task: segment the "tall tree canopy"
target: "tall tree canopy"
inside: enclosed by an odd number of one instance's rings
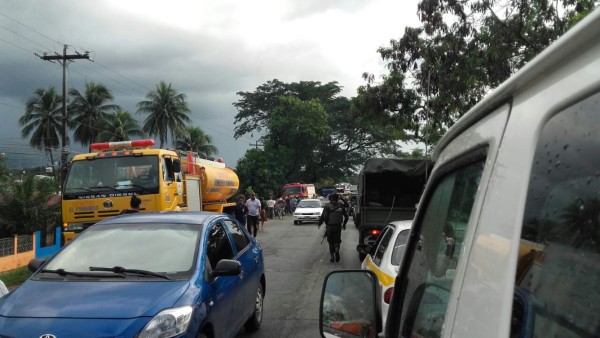
[[[177,136],[176,143],[176,147],[179,149],[197,152],[200,157],[207,158],[211,157],[216,154],[218,150],[216,146],[212,144],[212,137],[204,132],[201,128],[194,126],[188,126]]]
[[[276,168],[277,177],[268,179],[280,186],[284,183],[300,181],[311,183],[328,177],[337,179],[347,176],[353,168],[363,163],[366,158],[379,154],[389,153],[397,147],[396,141],[403,138],[403,133],[399,133],[390,125],[387,119],[373,118],[361,110],[360,102],[339,95],[342,89],[336,82],[323,83],[311,81],[284,83],[275,79],[260,86],[253,92],[239,92],[240,100],[233,105],[239,110],[235,120],[235,138],[248,134],[259,137],[268,156],[262,156],[263,165],[269,168]],[[246,164],[259,162],[249,159],[241,159],[237,166],[238,172],[250,167]],[[247,183],[254,188],[260,187],[258,182],[251,181]]]
[[[53,162],[52,153],[52,149],[58,147],[62,133],[62,97],[58,95],[54,86],[47,89],[40,88],[35,91],[35,96],[29,99],[26,104],[26,110],[24,115],[20,117],[19,122],[22,127],[22,137],[28,137],[31,133],[30,145],[35,148],[45,151],[48,155],[52,164]]]
[[[77,89],[71,89],[69,93],[71,100],[69,107],[71,118],[70,126],[74,129],[74,140],[85,146],[97,141],[97,137],[103,130],[99,128],[111,112],[119,111],[120,107],[115,104],[107,103],[114,99],[109,90],[103,85],[92,82],[86,82],[85,91],[82,95]]]
[[[168,131],[170,130],[172,139],[185,128],[185,124],[190,122],[189,114],[190,110],[187,103],[185,94],[179,93],[173,88],[171,84],[161,81],[156,87],[154,91],[149,92],[145,97],[149,100],[138,102],[138,113],[149,114],[143,124],[143,131],[151,135],[158,135],[161,149],[168,140]]]
[[[418,14],[422,25],[418,27],[408,27],[401,38],[391,41],[389,46],[380,48],[379,53],[387,63],[389,73],[377,84],[372,76],[367,74],[368,84],[359,89],[365,100],[375,100],[378,105],[371,106],[379,113],[390,114],[397,125],[412,133],[413,138],[419,141],[426,139],[433,143],[461,116],[490,91],[509,77],[560,36],[594,7],[596,2],[592,0],[533,1],[525,0],[483,0],[471,1],[449,0],[422,0],[418,6]]]
[[[131,140],[135,136],[142,136],[144,135],[138,123],[128,111],[120,110],[112,114],[107,115],[105,120],[101,124],[101,130],[97,137],[99,142],[110,142]]]

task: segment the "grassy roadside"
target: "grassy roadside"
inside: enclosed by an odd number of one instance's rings
[[[25,265],[24,267],[9,271],[0,273],[0,280],[2,280],[9,289],[16,287],[25,281],[32,274]]]

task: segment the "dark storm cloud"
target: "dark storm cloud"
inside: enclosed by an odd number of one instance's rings
[[[5,2],[0,10],[0,75],[0,145],[16,153],[34,152],[21,137],[18,119],[24,112],[24,105],[37,88],[53,86],[61,92],[62,69],[59,64],[41,60],[35,53],[62,53],[64,43],[69,45],[68,54],[90,52],[91,60],[77,60],[69,65],[67,87],[84,91],[85,83],[92,81],[107,86],[114,96],[114,102],[143,122],[146,115],[136,114],[138,102],[161,81],[169,82],[177,91],[186,95],[190,106],[193,124],[200,127],[213,137],[214,143],[227,164],[233,166],[255,140],[247,136],[235,141],[233,137],[235,109],[233,103],[239,100],[238,91],[253,91],[262,84],[276,78],[284,82],[308,81],[337,82],[352,96],[363,71],[369,71],[363,61],[350,67],[346,61],[360,50],[360,36],[345,37],[359,21],[363,26],[361,36],[368,36],[367,30],[375,25],[367,23],[372,16],[361,18],[359,13],[382,1],[381,12],[396,2],[386,0],[368,1],[364,0],[334,1],[313,0],[268,2],[258,1],[255,6],[228,1],[215,3],[202,1],[136,2],[141,8],[124,9],[121,5],[135,2],[57,0],[52,2],[31,0]],[[160,16],[144,15],[146,7],[174,6],[174,12]],[[361,50],[365,60],[379,60],[375,44]],[[180,15],[189,22],[169,23],[166,17]],[[397,36],[386,33],[376,39],[386,41]],[[198,5],[190,19],[187,15],[192,5]],[[321,16],[335,12],[331,22]],[[72,151],[85,151],[80,146],[73,144]],[[47,161],[39,151],[40,162]],[[397,27],[398,35],[404,30]]]

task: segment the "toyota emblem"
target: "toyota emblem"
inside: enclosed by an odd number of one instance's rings
[[[52,334],[44,334],[39,337],[40,338],[56,338],[56,336]]]
[[[103,203],[104,208],[107,209],[111,209],[113,206],[113,204],[111,200],[105,200]],[[42,337],[45,338],[47,337]]]

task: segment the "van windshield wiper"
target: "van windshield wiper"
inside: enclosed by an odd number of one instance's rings
[[[118,266],[113,267],[89,267],[89,271],[107,271],[122,274],[130,273],[135,274],[147,276],[152,276],[161,278],[169,280],[173,279],[164,274],[146,270],[130,269]]]
[[[62,276],[88,277],[106,277],[108,276],[104,274],[81,272],[73,272],[65,270],[61,268],[55,270],[49,269],[44,269],[40,270],[40,273],[49,273],[56,274]],[[112,277],[123,278],[123,276],[115,275],[113,276],[109,276]]]

